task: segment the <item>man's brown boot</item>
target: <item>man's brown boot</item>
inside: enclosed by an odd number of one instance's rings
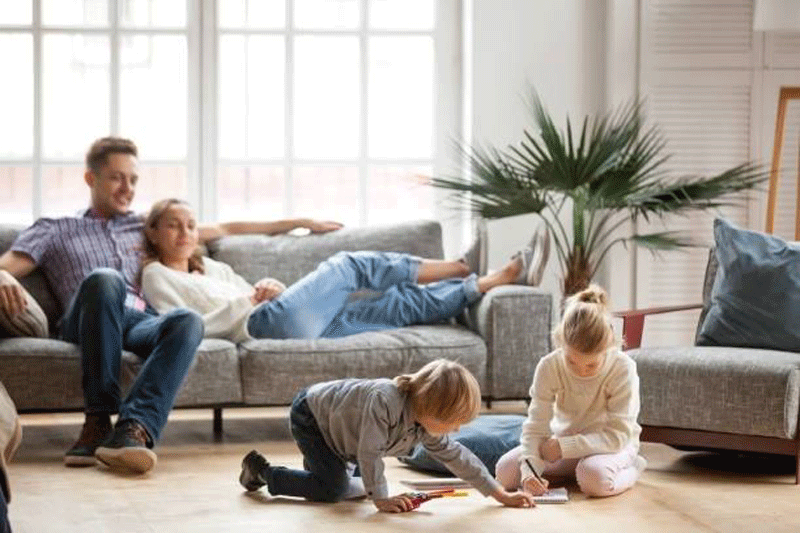
[[[98,446],[107,439],[112,429],[112,427],[109,415],[105,413],[99,414],[91,414],[87,413],[81,433],[78,439],[75,443],[66,453],[64,457],[64,464],[68,466],[92,466],[96,464],[96,460],[94,456],[95,451]]]

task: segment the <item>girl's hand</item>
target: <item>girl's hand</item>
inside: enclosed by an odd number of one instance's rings
[[[524,492],[534,496],[538,496],[542,495],[547,491],[549,484],[548,480],[543,480],[543,483],[538,480],[535,476],[528,476],[523,480],[522,485]]]
[[[512,507],[534,507],[535,504],[531,495],[521,491],[509,492],[502,489],[492,494],[492,495],[497,501],[505,506]]]
[[[396,496],[384,499],[378,499],[374,500],[375,506],[382,512],[389,512],[394,513],[407,512],[413,510],[414,506],[410,499],[403,495]]]
[[[550,438],[541,444],[539,450],[541,457],[546,461],[550,463],[560,460],[562,457],[562,453],[558,439]]]

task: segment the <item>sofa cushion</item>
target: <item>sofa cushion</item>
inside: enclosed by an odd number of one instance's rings
[[[338,252],[367,250],[403,252],[421,257],[439,259],[443,257],[441,227],[437,221],[417,221],[403,224],[381,227],[347,228],[325,234],[301,236],[283,235],[276,236],[246,235],[225,237],[209,243],[208,248],[211,258],[227,263],[248,282],[253,283],[266,276],[278,279],[288,286],[316,268],[318,264]]]
[[[630,350],[628,354],[635,360],[640,378],[641,402],[640,424],[648,425],[786,438],[793,438],[797,435],[798,403],[800,396],[800,354],[788,352],[745,348],[716,347],[655,347]]]
[[[80,351],[77,345],[54,339],[27,338],[0,339],[0,379],[4,384],[19,410],[44,409],[80,409],[84,404],[81,381]]]
[[[42,271],[37,268],[30,274],[19,281],[39,304],[47,318],[51,335],[56,332],[56,326],[63,312],[58,302],[55,298],[45,277]],[[8,225],[0,225],[0,255],[10,248],[24,226]]]
[[[200,345],[188,374],[175,402],[175,406],[200,406],[242,402],[242,397],[240,367],[236,345],[226,340],[216,339],[204,339]],[[122,385],[124,390],[128,390],[141,368],[142,360],[132,353],[124,352],[123,356]]]
[[[26,307],[23,311],[13,315],[0,308],[0,336],[23,337],[49,337],[48,320],[46,316],[36,300],[28,291],[22,288],[23,293],[23,297],[26,303]],[[10,280],[15,282],[15,278],[5,271],[0,271],[0,280],[6,277],[6,281]]]
[[[714,230],[718,268],[712,291],[710,306],[703,323],[697,343],[703,345],[736,346],[795,351],[800,351],[800,281],[800,245],[789,243],[777,237],[758,232],[740,229],[719,218],[714,221]]]
[[[461,327],[446,325],[425,325],[358,334],[342,338],[306,340],[295,339],[279,340],[268,339],[247,341],[240,346],[244,402],[251,405],[288,404],[297,392],[312,384],[333,379],[352,377],[366,378],[393,377],[400,373],[413,372],[434,359],[444,358],[458,361],[471,371],[483,388],[485,380],[486,346],[481,337]]]

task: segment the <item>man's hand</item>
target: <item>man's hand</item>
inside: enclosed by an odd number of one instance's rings
[[[380,511],[385,512],[397,513],[410,511],[414,509],[414,506],[410,499],[406,495],[400,495],[384,499],[378,499],[374,500],[374,504]]]
[[[341,223],[332,221],[323,221],[309,220],[306,226],[312,233],[317,234],[325,233],[337,230],[342,228],[344,226]]]
[[[539,496],[543,494],[548,490],[549,483],[546,479],[541,482],[534,476],[532,475],[525,478],[522,483],[523,490],[527,493],[534,496]]]
[[[24,294],[24,290],[17,280],[10,274],[4,270],[0,270],[0,310],[2,310],[12,317],[24,311],[27,307],[27,302]]]
[[[535,506],[535,502],[530,494],[521,491],[509,492],[503,489],[501,489],[492,493],[492,497],[504,506],[513,507],[531,507]]]
[[[250,298],[254,306],[265,301],[270,301],[278,297],[286,288],[283,284],[274,279],[266,278],[257,282],[254,286],[255,291]]]
[[[541,444],[539,449],[541,457],[547,462],[552,463],[561,459],[562,457],[562,453],[558,439],[550,438]]]

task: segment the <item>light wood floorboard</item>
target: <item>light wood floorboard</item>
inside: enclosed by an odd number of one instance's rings
[[[623,495],[605,499],[587,499],[571,486],[571,501],[564,505],[541,506],[535,509],[506,509],[472,491],[469,497],[431,501],[415,512],[401,515],[378,514],[371,503],[364,501],[329,505],[244,493],[237,481],[242,456],[255,447],[274,463],[299,466],[302,459],[289,435],[285,409],[226,409],[224,439],[216,443],[211,432],[211,410],[194,411],[180,410],[173,413],[157,452],[158,464],[152,472],[143,476],[120,475],[98,467],[75,469],[62,466],[62,455],[80,430],[81,414],[24,415],[24,442],[10,469],[13,492],[10,513],[14,533],[68,532],[97,533],[191,532],[196,533],[230,531],[240,533],[413,531],[458,533],[479,532],[617,532],[800,532],[800,487],[794,486],[791,459],[682,453],[662,445],[643,444],[642,453],[650,463],[638,485]],[[392,490],[403,491],[400,479],[425,476],[410,470],[392,458],[387,460],[387,474]],[[513,404],[505,409],[518,410],[521,405]]]

